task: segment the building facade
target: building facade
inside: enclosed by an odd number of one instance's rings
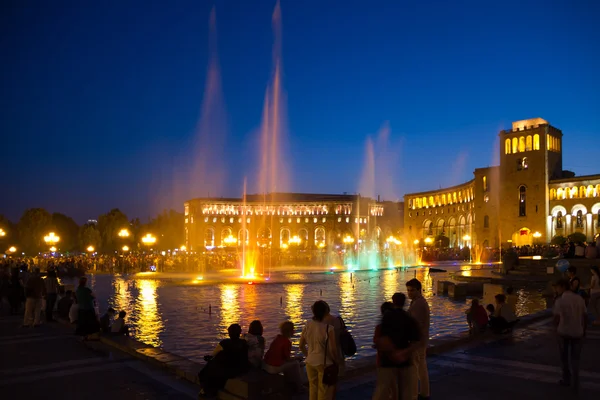
[[[186,248],[194,252],[199,249],[219,247],[240,247],[245,241],[247,246],[283,250],[293,246],[303,250],[320,250],[342,245],[345,239],[352,238],[353,246],[364,247],[385,237],[399,233],[402,229],[404,208],[401,202],[380,201],[358,195],[342,195],[286,193],[275,193],[264,195],[249,195],[244,198],[196,198],[184,203]]]
[[[446,237],[450,247],[497,247],[520,246],[547,243],[556,235],[567,236],[575,232],[581,232],[591,241],[600,230],[600,175],[576,177],[573,173],[562,169],[562,132],[541,118],[513,122],[511,130],[504,130],[499,133],[499,166],[475,169],[473,180],[454,187],[405,195],[404,201],[405,207],[404,217],[405,235],[420,240]]]

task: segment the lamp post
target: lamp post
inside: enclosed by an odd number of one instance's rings
[[[51,246],[50,249],[51,252],[55,252],[57,250],[55,246],[60,240],[60,237],[53,232],[49,232],[49,234],[43,237],[44,240],[47,245]]]
[[[11,246],[7,251],[7,253],[14,254],[17,250],[18,249],[14,246]]]
[[[149,248],[151,252],[152,249],[151,246],[155,244],[157,240],[156,237],[149,233],[147,233],[141,240],[143,244]],[[157,269],[158,271],[158,267],[157,265]]]
[[[0,229],[0,237],[4,237],[6,236],[6,232],[1,228]]]

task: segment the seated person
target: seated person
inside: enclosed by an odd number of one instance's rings
[[[496,301],[496,305],[494,315],[490,319],[490,325],[495,333],[508,333],[512,328],[516,322],[518,322],[517,318],[515,314],[510,307],[506,303],[506,296],[503,294],[499,294],[495,296]]]
[[[125,323],[124,319],[126,315],[126,311],[120,311],[118,317],[111,326],[110,331],[113,334],[124,335],[128,336],[129,334],[128,326]]]
[[[248,346],[245,340],[240,338],[242,331],[240,324],[231,324],[228,329],[229,339],[224,339],[218,344],[213,353],[213,356],[199,373],[198,375],[201,388],[200,395],[213,396],[217,394],[219,390],[224,387],[227,380],[241,375],[248,370]]]
[[[107,312],[100,318],[100,328],[102,333],[110,333],[111,331],[111,323],[113,319],[116,312],[113,308],[108,308]]]
[[[506,303],[515,314],[516,312],[516,307],[518,299],[518,295],[514,294],[514,289],[511,287],[507,287],[506,290]]]
[[[286,321],[280,324],[280,334],[274,339],[265,355],[263,365],[263,369],[270,374],[277,374],[282,373],[286,379],[294,388],[298,392],[302,391],[301,372],[300,365],[298,361],[291,358],[292,343],[290,339],[293,335],[294,329],[294,324],[290,321]]]
[[[71,307],[73,303],[73,295],[71,290],[67,290],[62,298],[58,301],[57,308],[57,313],[59,318],[64,319],[69,319],[69,314]]]
[[[475,333],[484,332],[486,327],[488,323],[488,316],[484,307],[479,304],[479,299],[472,299],[472,304],[470,308],[466,313],[467,319],[471,333]]]
[[[260,321],[256,320],[250,323],[248,333],[244,337],[248,345],[248,360],[251,366],[257,368],[261,368],[265,349],[265,340],[263,336],[263,327]]]

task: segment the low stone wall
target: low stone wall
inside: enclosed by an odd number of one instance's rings
[[[519,265],[516,271],[509,271],[509,275],[513,275],[517,271],[521,271],[528,272],[535,275],[541,275],[545,274],[550,280],[555,280],[564,277],[555,267],[559,259],[543,259],[521,258],[519,260]],[[591,266],[600,266],[600,259],[571,258],[573,259],[566,259],[571,266],[575,266],[577,269],[577,275],[581,280],[582,284],[585,286],[589,285],[591,278]],[[552,269],[552,273],[548,275],[547,271]]]

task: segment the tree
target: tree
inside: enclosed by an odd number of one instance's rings
[[[102,242],[101,235],[95,224],[85,224],[80,228],[78,237],[79,239],[79,245],[80,249],[85,250],[90,246],[94,246],[94,249],[100,249]]]
[[[567,238],[561,235],[555,235],[551,240],[551,244],[554,245],[562,246],[563,245],[567,242]]]
[[[157,238],[156,248],[160,250],[176,249],[183,245],[185,240],[184,227],[184,215],[171,209],[164,211],[144,226],[145,231],[141,231],[142,235],[149,232],[155,234]]]
[[[573,233],[572,233],[568,236],[569,240],[576,243],[579,242],[583,243],[587,241],[587,239],[586,235],[580,232],[575,232]]]
[[[30,254],[35,254],[39,252],[47,250],[47,246],[43,239],[43,238],[50,230],[52,226],[52,218],[49,212],[42,208],[32,208],[25,211],[17,225],[20,241],[20,245],[23,251]]]
[[[450,243],[450,239],[444,235],[442,234],[440,234],[435,237],[435,246],[439,248],[448,248]]]
[[[127,216],[118,209],[112,209],[109,213],[100,215],[98,219],[98,230],[101,236],[101,250],[104,252],[113,252],[119,249],[121,242],[120,243],[118,234],[121,229],[130,229],[130,225]]]
[[[78,239],[79,227],[75,221],[70,217],[61,213],[52,213],[52,230],[60,237],[60,241],[57,246],[59,248],[64,251],[71,252],[76,250],[78,246]]]

